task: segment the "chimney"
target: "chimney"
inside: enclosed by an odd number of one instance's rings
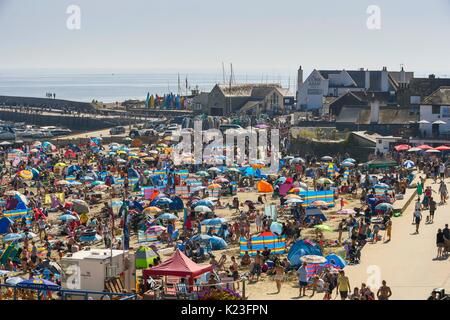
[[[366,68],[365,75],[365,88],[367,91],[370,87],[370,71],[367,69]]]
[[[403,66],[402,67],[400,73],[399,82],[402,83],[406,83],[406,76]]]
[[[383,92],[388,92],[389,90],[389,83],[387,67],[384,66],[381,73],[381,82],[380,84],[382,93]]]
[[[378,123],[379,119],[380,103],[375,97],[373,93],[372,92],[372,96],[370,100],[370,122],[371,124],[376,123]]]
[[[303,85],[303,71],[301,65],[298,70],[297,81],[297,101],[300,101],[300,91]]]

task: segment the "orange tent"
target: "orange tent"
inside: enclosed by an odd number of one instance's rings
[[[258,192],[267,192],[265,193],[273,192],[274,190],[271,184],[266,181],[261,180],[257,185]]]

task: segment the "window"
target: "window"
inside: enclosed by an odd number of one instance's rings
[[[432,105],[432,114],[440,114],[440,106],[438,105]]]

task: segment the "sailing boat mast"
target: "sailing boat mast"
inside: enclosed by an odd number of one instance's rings
[[[178,95],[181,95],[181,86],[180,79],[180,75],[178,72]]]
[[[223,80],[223,84],[226,84],[226,77],[224,64],[222,61],[222,66]]]

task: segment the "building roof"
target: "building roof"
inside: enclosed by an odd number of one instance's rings
[[[232,85],[218,84],[217,86],[222,92],[226,97],[235,96],[248,97],[252,96],[257,97],[265,97],[269,93],[276,88],[280,88],[281,90],[281,85],[272,83],[272,84],[237,84]],[[264,93],[268,93],[265,96]]]
[[[251,100],[251,101],[246,102],[239,110],[240,113],[244,113],[258,106],[258,105],[263,102],[261,100],[259,101],[255,100]]]
[[[424,104],[445,105],[450,105],[450,86],[442,86],[430,95],[424,99]]]
[[[393,125],[402,124],[407,124],[411,122],[418,122],[418,115],[410,112],[409,108],[402,108],[386,106],[381,106],[379,112],[379,116],[377,124]],[[348,123],[367,124],[371,124],[371,107],[351,106],[344,106],[336,119],[336,123]]]
[[[409,91],[411,96],[419,96],[424,98],[430,95],[441,87],[446,86],[450,86],[450,78],[436,78],[431,77],[427,78],[414,78],[410,80],[409,87]]]

